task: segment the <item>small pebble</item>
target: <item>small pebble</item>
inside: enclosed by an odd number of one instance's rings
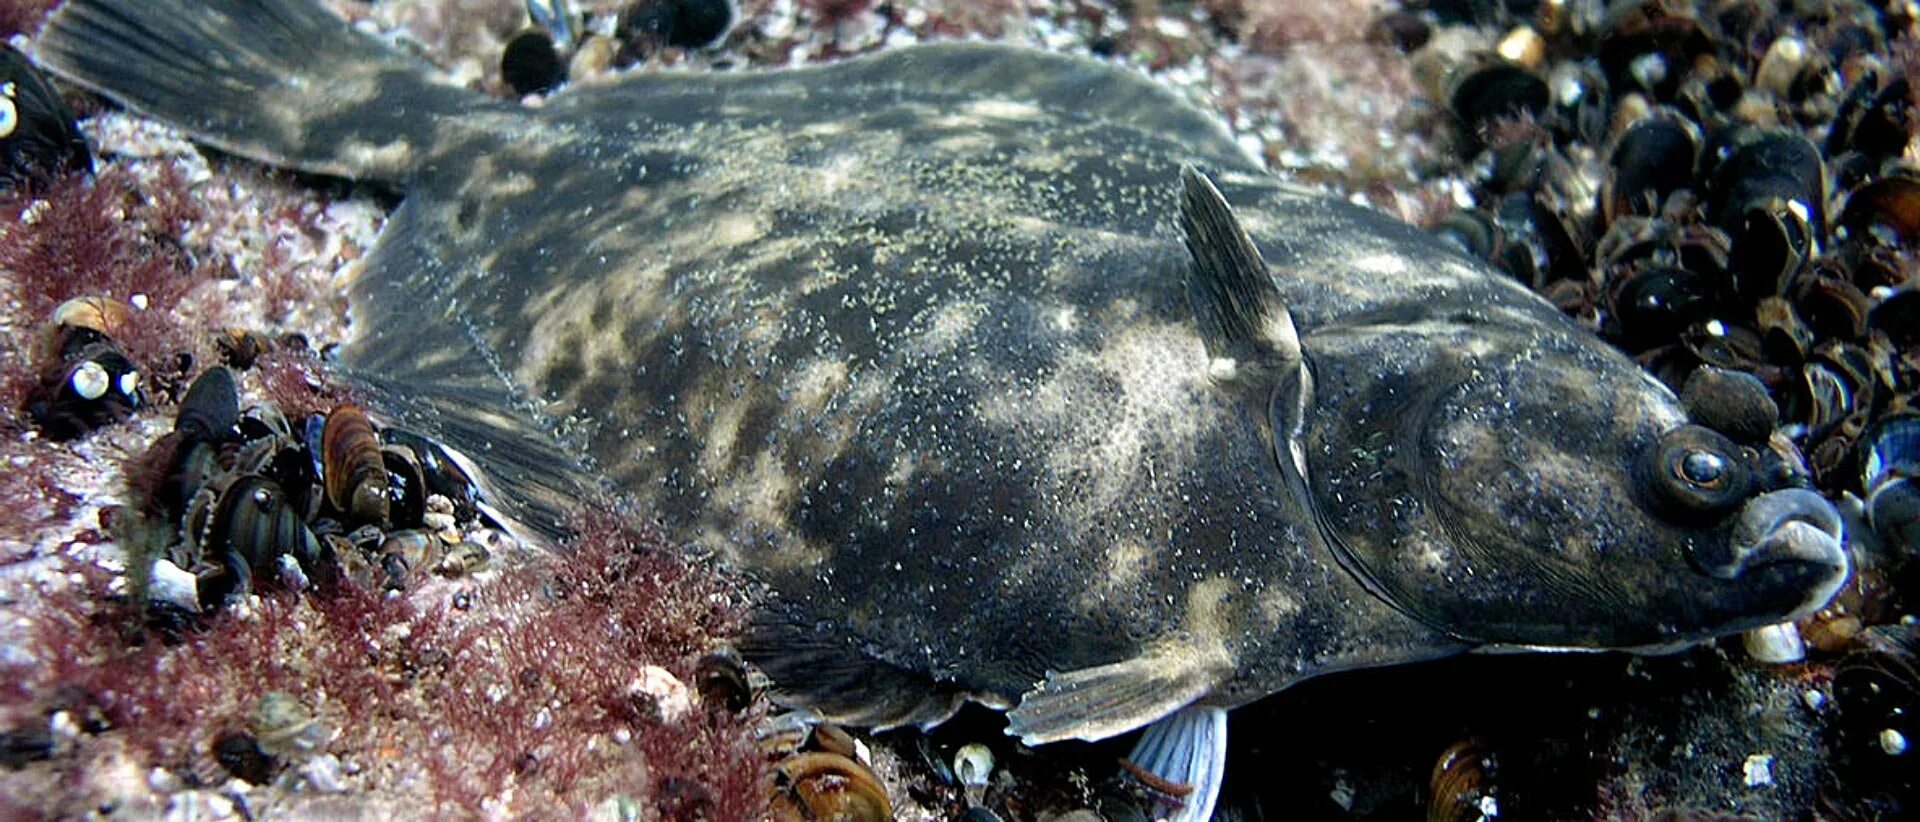
[[[299,768],[299,774],[314,790],[325,793],[339,793],[346,789],[340,779],[341,767],[339,759],[330,753],[312,758]]]

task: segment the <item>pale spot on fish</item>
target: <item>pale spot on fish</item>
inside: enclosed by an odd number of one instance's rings
[[[982,119],[1000,119],[1014,121],[1029,121],[1041,118],[1041,110],[1032,102],[995,99],[983,99],[966,104],[961,110],[968,115]]]
[[[1077,598],[1082,609],[1092,610],[1098,603],[1115,596],[1124,596],[1137,589],[1156,554],[1147,544],[1137,539],[1123,536],[1105,549],[1104,556],[1106,575],[1093,581]]]
[[[1266,622],[1269,630],[1276,630],[1292,621],[1295,615],[1299,614],[1303,608],[1301,602],[1289,592],[1273,585],[1267,585],[1258,598],[1257,607],[1262,619]]]
[[[793,393],[785,398],[790,408],[811,413],[820,413],[834,394],[846,388],[848,381],[848,365],[839,359],[817,359],[806,362],[789,381]]]
[[[971,333],[986,314],[986,307],[975,301],[953,301],[934,309],[925,331],[919,334],[912,348],[920,353],[935,354],[953,351]]]
[[[766,233],[766,228],[760,219],[751,214],[731,213],[718,216],[709,223],[708,242],[722,248],[743,245],[761,237]]]

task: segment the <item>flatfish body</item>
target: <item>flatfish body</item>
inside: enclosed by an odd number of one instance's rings
[[[1396,220],[1278,181],[1245,155],[1213,118],[1147,79],[1096,61],[983,44],[921,46],[819,68],[739,74],[644,74],[561,92],[538,110],[479,98],[298,0],[70,0],[47,28],[40,55],[54,70],[225,148],[270,163],[392,184],[405,195],[356,289],[347,366],[412,420],[476,457],[541,522],[586,490],[602,488],[760,583],[766,596],[744,646],[790,700],[840,720],[875,726],[938,723],[968,698],[1010,711],[1011,731],[1032,742],[1110,737],[1192,708],[1231,708],[1320,673],[1490,647],[1615,648],[1672,645],[1791,618],[1822,606],[1847,573],[1835,515],[1777,453],[1691,423],[1671,393],[1525,290]]]

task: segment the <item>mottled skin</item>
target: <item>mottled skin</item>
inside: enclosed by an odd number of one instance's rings
[[[423,424],[495,469],[510,488],[552,508],[580,490],[571,477],[598,476],[678,538],[715,552],[768,587],[752,650],[793,698],[861,724],[935,723],[964,695],[1014,710],[1015,729],[1033,741],[1118,734],[1190,702],[1236,706],[1323,671],[1425,658],[1480,645],[1620,647],[1693,639],[1776,620],[1824,601],[1845,561],[1720,581],[1692,571],[1688,551],[1726,536],[1728,516],[1675,526],[1650,513],[1628,470],[1658,436],[1685,421],[1674,397],[1535,297],[1399,222],[1278,182],[1243,155],[1216,122],[1149,81],[1097,62],[987,45],[927,46],[812,70],[728,75],[644,74],[560,94],[539,110],[489,102],[440,85],[369,41],[330,33],[298,3],[210,1],[231,14],[153,12],[136,0],[74,0],[52,24],[41,53],[55,69],[219,144],[272,162],[394,183],[406,195],[353,296],[357,338],[345,362]],[[1299,359],[1229,363],[1196,324],[1179,216],[1183,164],[1212,176],[1255,243],[1296,326],[1313,390],[1302,392]],[[88,37],[164,43],[266,39],[280,51],[229,55],[191,104],[170,88],[195,85],[162,71],[138,77],[75,46]],[[1303,409],[1298,441],[1307,472],[1289,471],[1290,429]],[[578,474],[558,466],[556,451],[581,460]]]

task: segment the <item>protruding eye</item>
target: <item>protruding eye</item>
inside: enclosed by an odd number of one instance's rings
[[[1683,480],[1706,489],[1720,488],[1727,481],[1728,467],[1726,459],[1721,455],[1707,451],[1689,451],[1680,459],[1679,466],[1680,475]]]
[[[1642,472],[1642,480],[1657,501],[1677,513],[1701,515],[1722,513],[1731,509],[1747,497],[1751,482],[1740,447],[1719,433],[1697,425],[1687,425],[1665,434],[1650,456],[1648,470]]]

